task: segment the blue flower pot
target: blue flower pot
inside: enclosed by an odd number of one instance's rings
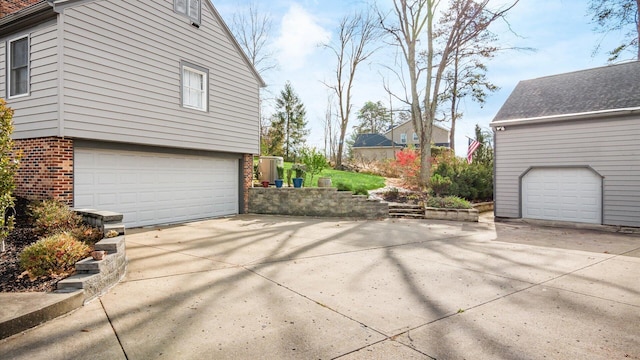
[[[276,187],[278,188],[282,188],[283,184],[283,180],[281,179],[276,179],[275,182]]]
[[[303,178],[293,178],[294,189],[295,188],[301,188],[303,183]]]

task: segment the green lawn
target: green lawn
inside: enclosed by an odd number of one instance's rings
[[[305,182],[305,186],[317,186],[317,179],[320,177],[326,177],[331,178],[334,188],[337,183],[342,183],[348,185],[352,188],[363,187],[368,190],[371,190],[381,188],[385,186],[385,180],[383,177],[374,175],[351,172],[335,170],[327,168],[328,169],[323,170],[319,176],[318,175],[314,176],[313,185]],[[291,168],[292,163],[284,162],[285,176],[286,178],[286,170]]]

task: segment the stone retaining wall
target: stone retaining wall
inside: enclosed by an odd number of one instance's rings
[[[458,221],[474,222],[478,222],[479,215],[479,211],[476,209],[447,209],[427,207],[425,209],[425,219],[447,220]]]
[[[492,201],[490,202],[485,202],[472,204],[473,208],[478,210],[480,213],[489,211],[493,211],[494,207],[494,202]]]
[[[105,235],[112,230],[117,232],[119,236],[104,238],[95,244],[95,250],[106,250],[106,256],[101,260],[95,260],[89,257],[76,263],[76,273],[69,277],[58,282],[56,291],[74,291],[78,289],[83,289],[85,302],[90,300],[104,293],[111,287],[118,283],[125,276],[127,262],[125,250],[125,242],[124,227],[122,223],[123,215],[118,213],[86,209],[74,210],[82,216],[84,221],[90,225],[99,228]]]
[[[285,215],[296,216],[339,217],[373,219],[389,217],[389,208],[387,203],[383,203],[378,200],[371,200],[365,195],[353,195],[348,191],[339,191],[335,188],[260,188],[256,187],[249,189],[249,212],[257,214]]]

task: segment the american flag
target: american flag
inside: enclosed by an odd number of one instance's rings
[[[467,157],[468,164],[472,164],[473,154],[481,145],[481,143],[475,139],[469,139],[469,144],[468,148]]]

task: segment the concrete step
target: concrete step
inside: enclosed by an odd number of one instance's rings
[[[407,204],[397,204],[390,203],[389,206],[390,209],[418,209],[422,210],[423,208],[423,206],[421,205]]]
[[[104,234],[106,234],[110,231],[112,230],[117,231],[119,235],[124,235],[125,233],[125,227],[123,223],[119,222],[117,223],[105,223],[104,226]]]
[[[391,212],[400,213],[424,213],[424,209],[420,208],[389,208],[390,214]]]
[[[99,274],[82,273],[78,273],[58,282],[57,287],[58,290],[79,289],[84,289],[84,283],[90,278],[95,276],[99,276]]]
[[[394,218],[405,218],[422,219],[425,217],[423,213],[419,214],[407,213],[391,213],[390,212],[389,217]]]

